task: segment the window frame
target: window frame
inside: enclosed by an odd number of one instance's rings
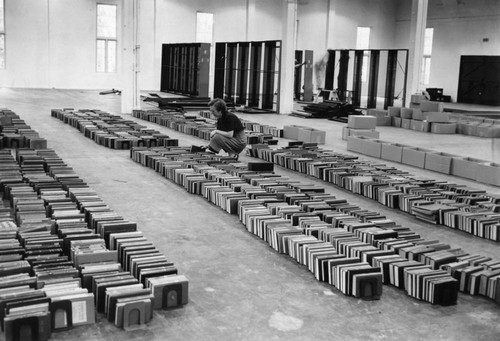
[[[95,65],[97,73],[117,73],[117,55],[118,37],[117,39],[118,31],[118,4],[111,4],[97,3],[96,6],[96,55],[96,59]],[[105,6],[114,7],[115,11],[115,22],[114,24],[115,28],[114,37],[106,36],[100,36],[98,32],[99,32],[99,6]],[[104,66],[103,71],[99,69],[100,62],[99,53],[99,42],[104,42]],[[114,42],[114,61],[113,65],[110,65],[111,60],[109,54],[110,42]]]
[[[356,45],[356,49],[359,50],[364,50],[363,57],[361,76],[361,82],[366,83],[368,80],[369,66],[370,54],[369,49],[370,43],[369,45],[371,34],[371,27],[367,26],[358,26],[357,28]],[[361,29],[366,29],[368,33],[367,35],[367,39],[366,46],[365,45],[361,46],[361,44],[359,40],[360,36]]]
[[[427,27],[425,30],[422,61],[421,78],[421,85],[426,86],[430,84],[430,72],[432,57],[432,48],[434,33],[434,27]],[[426,38],[430,36],[430,40]]]
[[[195,37],[195,41],[198,43],[212,43],[213,41],[214,27],[214,22],[215,14],[211,12],[197,11],[196,14],[196,18]],[[211,20],[212,18],[211,24],[210,41],[205,41],[204,39],[200,39],[200,35],[201,35],[205,36],[207,32],[201,32],[199,29],[199,15],[202,14],[207,14],[211,15]]]
[[[0,27],[0,37],[4,39],[0,39],[0,41],[4,41],[3,42],[2,46],[0,46],[0,51],[4,51],[0,54],[0,68],[1,70],[6,69],[6,48],[5,17],[5,2],[4,0],[0,0],[0,5],[2,9],[0,20],[3,23]]]

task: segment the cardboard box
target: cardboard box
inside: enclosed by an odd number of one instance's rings
[[[500,137],[500,125],[486,124],[479,124],[477,127],[477,135],[480,137],[495,138]]]
[[[408,129],[410,129],[411,123],[411,121],[413,120],[409,119],[402,118],[401,121],[401,128]]]
[[[423,121],[413,120],[414,119],[410,120],[410,129],[412,130],[419,131],[423,131],[424,123]]]
[[[494,185],[496,186],[500,186],[500,163],[493,163],[487,162],[485,163],[479,163],[476,174],[476,181]]]
[[[431,123],[430,126],[430,130],[432,133],[441,134],[455,134],[457,129],[457,124],[455,123]]]
[[[412,119],[415,120],[423,121],[425,118],[423,112],[419,109],[413,109],[412,115]]]
[[[343,127],[342,132],[342,139],[346,141],[348,136],[360,136],[378,139],[380,134],[378,131],[371,129],[356,129],[345,127]]]
[[[402,153],[402,163],[405,164],[421,168],[424,168],[425,164],[426,154],[428,152],[433,152],[431,151],[426,149],[415,147],[404,147]]]
[[[392,117],[388,116],[379,116],[375,119],[377,119],[376,124],[378,126],[391,126],[392,121]]]
[[[414,109],[418,109],[420,108],[420,104],[418,103],[410,103],[409,108]]]
[[[348,136],[347,139],[347,150],[359,153],[362,153],[363,147],[362,140],[363,142],[364,137],[354,136]]]
[[[284,126],[284,130],[283,135],[284,138],[297,140],[299,139],[298,137],[299,129],[302,128],[308,128],[303,126],[297,125],[287,125],[289,126]]]
[[[420,100],[420,109],[424,112],[443,112],[444,108],[444,103],[442,102],[430,101],[426,100],[422,100],[421,102]]]
[[[478,127],[480,124],[480,122],[474,121],[475,122],[466,121],[465,122],[461,122],[457,123],[457,132],[461,134],[472,136],[478,136]]]
[[[391,117],[391,120],[392,126],[397,127],[401,127],[402,123],[402,119],[399,117],[393,117],[395,116]]]
[[[364,137],[359,137],[349,136],[347,139],[347,150],[348,150],[375,157],[380,158],[381,152],[381,147],[382,141],[368,138]]]
[[[400,107],[396,107],[390,106],[388,108],[388,115],[392,117],[400,117],[400,112],[401,108]]]
[[[384,143],[382,146],[381,153],[381,157],[382,159],[401,163],[402,161],[403,148],[407,148],[411,146],[408,146],[400,144]]]
[[[368,137],[365,141],[364,139],[362,143],[363,145],[363,149],[362,153],[366,155],[378,158],[382,157],[381,156],[381,147],[384,142],[377,139],[368,139]]]
[[[452,162],[454,158],[457,158],[457,156],[441,152],[427,152],[425,159],[425,164],[424,168],[430,170],[446,174],[450,174]]]
[[[312,131],[312,128],[299,128],[298,133],[298,138],[296,138],[300,141],[306,142],[310,142],[311,135]]]
[[[413,109],[411,108],[401,108],[400,110],[400,114],[401,118],[406,119],[412,119],[413,111]]]
[[[411,97],[411,103],[421,103],[422,101],[426,101],[426,97],[422,94],[412,94]]]
[[[324,131],[314,129],[311,131],[310,140],[306,142],[308,142],[320,144],[325,144],[326,134],[326,132]]]
[[[376,117],[372,116],[356,115],[349,115],[348,118],[348,122],[347,127],[357,129],[375,129],[376,127]]]
[[[475,180],[477,175],[478,168],[481,163],[485,164],[488,161],[467,157],[457,157],[453,159],[450,174],[461,177]]]
[[[327,132],[318,130],[311,128],[299,128],[298,137],[298,141],[302,141],[307,143],[312,142],[320,144],[324,144],[325,142],[326,133]]]
[[[427,122],[446,123],[450,121],[450,117],[449,113],[441,112],[425,112],[424,114],[425,120],[429,121]]]

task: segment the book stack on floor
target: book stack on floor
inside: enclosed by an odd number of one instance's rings
[[[42,149],[47,147],[47,141],[39,136],[37,132],[31,129],[31,127],[14,112],[7,109],[0,109],[0,125],[1,129],[0,134],[1,137],[0,142],[0,148],[27,148]]]
[[[384,260],[386,268],[392,263],[392,259],[376,258],[390,256],[396,261],[410,262],[407,266],[397,269],[397,279],[388,282],[404,289],[410,296],[435,304],[446,305],[455,304],[457,299],[458,281],[440,267],[467,255],[465,251],[437,241],[428,241],[380,214],[362,209],[343,200],[324,194],[322,188],[292,181],[269,172],[247,172],[240,163],[227,164],[212,155],[201,153],[191,154],[188,147],[184,148],[133,148],[131,155],[132,159],[154,169],[192,193],[203,195],[207,200],[232,214],[237,214],[247,230],[268,242],[276,251],[287,254],[298,262],[311,268],[318,278],[327,281],[347,295],[368,298],[379,298],[378,281],[382,281],[384,270],[373,262]],[[313,255],[317,248],[342,263],[323,263],[314,268]],[[490,291],[497,290],[496,282],[490,281]],[[333,233],[339,241],[332,244]],[[196,182],[198,190],[189,189]],[[338,239],[339,232],[344,238]],[[246,184],[237,178],[244,179]]]
[[[99,110],[67,110],[51,109],[51,116],[57,118],[77,129],[87,137],[93,140],[97,143],[111,149],[129,149],[133,146],[150,146],[177,145],[178,141],[162,134],[158,131],[149,129],[130,120],[126,120],[117,115],[113,115]]]
[[[124,270],[125,263],[119,263],[118,249],[110,248],[110,239],[119,239],[127,233],[138,233],[136,224],[124,219],[114,212],[52,150],[16,149],[14,158],[10,151],[1,151],[0,156],[0,189],[11,208],[13,216],[2,214],[0,226],[0,264],[0,305],[7,304],[12,307],[5,316],[1,316],[5,323],[6,339],[48,339],[52,331],[64,330],[79,325],[96,323],[95,307],[104,303],[104,310],[96,310],[105,314],[117,327],[130,328],[149,322],[157,299],[157,309],[181,306],[187,303],[187,278],[178,274],[172,263],[150,262],[149,257],[157,256],[158,252],[136,254],[133,261],[139,264],[133,272]],[[104,286],[95,286],[93,280],[104,276],[112,291],[106,291]],[[123,275],[134,280],[129,286],[119,280]],[[155,283],[149,283],[154,277]]]
[[[362,160],[352,155],[344,154],[312,147],[296,146],[292,148],[260,148],[256,153],[259,158],[315,177],[375,200],[389,207],[396,208],[412,214],[412,205],[421,205],[438,204],[433,206],[437,210],[426,212],[424,207],[415,211],[419,213],[419,218],[449,227],[456,228],[480,237],[500,242],[500,218],[496,212],[500,204],[500,199],[483,191],[479,191],[462,185],[429,179],[422,179],[411,174],[386,165],[382,163]],[[471,218],[466,220],[458,218],[465,215]]]

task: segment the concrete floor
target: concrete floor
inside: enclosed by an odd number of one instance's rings
[[[178,267],[179,273],[189,277],[189,303],[180,309],[155,311],[153,319],[145,328],[129,331],[120,330],[99,315],[95,325],[77,327],[69,331],[52,333],[53,340],[325,340],[500,340],[500,305],[485,298],[459,294],[458,304],[450,307],[435,306],[411,298],[400,289],[384,285],[381,300],[365,301],[346,296],[327,284],[316,281],[311,273],[289,257],[277,253],[261,240],[247,232],[236,216],[229,215],[198,196],[189,194],[157,173],[130,160],[128,151],[107,149],[86,138],[75,129],[50,116],[50,109],[67,107],[100,109],[134,119],[128,114],[120,114],[120,97],[116,95],[97,95],[99,91],[0,89],[0,106],[14,111],[45,138],[49,144],[103,199],[109,206],[129,220],[137,222],[139,229]],[[366,209],[377,211],[430,239],[437,239],[468,251],[500,259],[499,244],[444,227],[423,223],[400,211],[395,211],[326,183],[276,167],[277,173],[326,187],[328,192]],[[396,142],[494,161],[500,161],[500,139],[477,138],[458,135],[442,136],[389,127],[378,127],[382,140]],[[280,127],[287,124],[305,125],[328,131],[325,148],[346,152],[346,142],[342,140],[340,132],[344,124],[326,120],[304,119],[283,115],[257,115],[241,114],[240,117]],[[499,194],[500,188],[396,164],[398,168],[437,179],[449,179]],[[201,144],[205,141],[148,122],[136,120],[180,140],[180,145]],[[242,156],[241,161],[251,161],[250,157]],[[143,103],[144,108],[151,108],[150,104]]]

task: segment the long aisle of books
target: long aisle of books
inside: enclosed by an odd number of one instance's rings
[[[500,302],[500,260],[474,254],[437,240],[428,240],[378,213],[369,211],[348,203],[345,199],[324,195],[324,188],[297,184],[272,173],[273,163],[315,177],[378,201],[387,206],[400,209],[428,222],[443,224],[450,220],[460,226],[448,225],[487,239],[499,241],[500,217],[495,212],[499,203],[498,197],[457,184],[419,178],[383,164],[360,160],[355,156],[319,149],[316,143],[303,143],[297,141],[290,143],[289,147],[271,149],[268,143],[252,144],[249,155],[262,158],[265,162],[235,163],[232,159],[204,153],[193,153],[190,147],[141,147],[137,144],[132,148],[131,156],[135,161],[152,168],[169,179],[185,187],[191,193],[201,194],[208,200],[231,213],[238,215],[248,231],[267,241],[278,252],[286,253],[311,270],[317,279],[327,282],[345,294],[368,299],[380,298],[383,283],[405,289],[409,296],[436,304],[448,305],[457,303],[458,291],[484,296]],[[213,126],[206,122],[207,112],[182,116],[170,112],[134,110],[134,116],[163,125],[180,132],[206,139]],[[245,122],[264,142],[272,135],[280,137],[279,129]],[[325,253],[325,260],[314,258],[315,246]],[[263,187],[251,177],[264,178]],[[220,173],[229,173],[229,183]],[[60,112],[55,117],[73,114]],[[280,187],[276,194],[274,186]],[[244,182],[252,188],[242,186]],[[265,181],[271,181],[269,188]]]
[[[367,299],[379,299],[382,293],[382,284],[389,284],[405,290],[411,297],[434,304],[451,305],[456,303],[459,291],[476,295],[484,295],[499,302],[500,278],[500,261],[479,255],[472,255],[461,249],[440,241],[428,240],[377,212],[366,210],[343,199],[326,194],[324,188],[291,180],[273,173],[268,162],[251,162],[247,164],[236,162],[232,159],[201,152],[191,153],[188,147],[133,147],[130,158],[143,165],[155,169],[158,173],[183,187],[190,193],[201,195],[210,202],[231,214],[236,214],[249,232],[263,239],[277,252],[287,254],[314,274],[315,278],[330,284],[346,295]]]
[[[2,133],[0,156],[0,188],[3,198],[0,216],[0,320],[6,340],[47,340],[53,332],[93,323],[100,316],[120,328],[129,329],[145,324],[153,318],[153,310],[180,307],[188,302],[188,279],[178,273],[176,266],[163,255],[138,229],[137,224],[120,215],[110,207],[53,150],[46,147],[46,141],[34,131],[15,113],[7,109],[0,109]]]

